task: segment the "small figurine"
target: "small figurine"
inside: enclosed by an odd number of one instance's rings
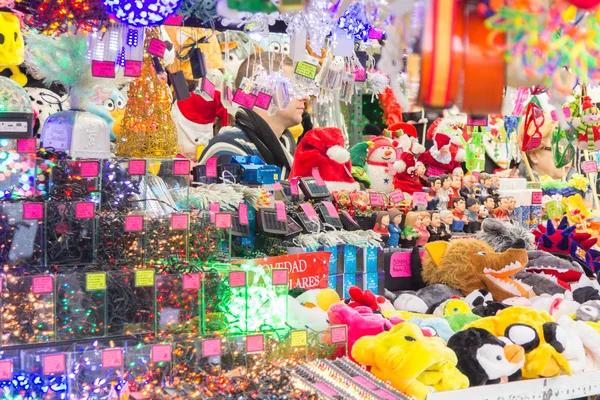
[[[516,201],[515,197],[511,196],[509,197],[508,198],[509,205],[508,208],[508,216],[511,221],[515,221],[516,220],[515,211],[516,205]]]
[[[399,210],[395,208],[388,209],[389,217],[389,223],[388,230],[389,234],[388,245],[391,247],[398,247],[400,239],[400,235],[402,228],[402,223],[404,215]]]
[[[417,238],[419,234],[416,229],[419,217],[419,213],[410,211],[406,215],[404,226],[401,233],[400,242],[402,248],[411,248],[415,247]]]
[[[424,211],[419,213],[419,217],[416,224],[416,231],[418,232],[419,236],[416,241],[415,245],[422,247],[429,241],[430,234],[428,229],[431,223],[431,217],[430,213]]]
[[[591,99],[588,95],[582,98],[581,117],[572,118],[572,126],[577,130],[578,136],[577,142],[580,150],[596,151],[600,150],[600,110],[593,104]]]
[[[458,197],[454,199],[452,214],[453,221],[452,226],[452,231],[458,231],[462,232],[468,222],[467,216],[465,215],[466,207],[465,199]]]
[[[441,210],[440,213],[440,217],[442,224],[442,225],[447,232],[452,232],[453,215],[451,211],[447,210]]]
[[[472,198],[466,198],[466,209],[465,213],[468,219],[468,223],[464,230],[465,233],[475,233],[480,230],[481,224],[479,221],[480,215],[484,214],[480,205],[476,199]]]
[[[475,188],[475,193],[477,197],[481,199],[481,197],[490,196],[492,194],[488,192],[491,187],[491,177],[489,174],[485,173],[481,173],[478,178],[478,183]]]
[[[503,220],[509,220],[509,205],[510,207],[509,201],[507,197],[501,197],[499,200],[499,204],[495,211],[494,209],[493,215],[496,219]]]
[[[460,191],[462,184],[462,176],[457,174],[450,175],[449,203],[449,204],[453,204],[454,198],[459,197],[460,195]]]
[[[439,200],[438,209],[445,210],[449,208],[450,194],[451,181],[449,175],[443,174],[439,176],[441,184],[441,188],[437,190],[437,197]]]
[[[427,166],[427,176],[434,176],[442,174],[450,174],[463,172],[459,161],[450,153],[450,143],[451,139],[446,133],[437,133],[433,140],[434,144],[431,148],[420,155],[417,160]]]
[[[427,229],[430,235],[428,242],[438,241],[441,240],[445,241],[449,241],[451,237],[451,233],[447,231],[441,221],[441,217],[439,212],[434,212],[431,216],[431,221],[430,225]]]
[[[476,197],[475,192],[475,177],[472,175],[468,175],[463,178],[463,185],[460,189],[459,192],[460,196],[466,199],[469,198],[474,198]]]
[[[427,206],[427,210],[437,210],[439,201],[437,194],[441,186],[441,181],[439,177],[429,177],[428,179],[429,189],[427,193],[427,198],[428,202]]]
[[[494,212],[495,204],[494,198],[491,196],[485,196],[480,199],[480,201],[483,206],[483,218],[493,217]]]
[[[374,231],[382,235],[388,235],[389,233],[388,229],[390,221],[390,217],[388,212],[386,211],[379,211],[377,214],[375,226],[374,225],[373,231]]]

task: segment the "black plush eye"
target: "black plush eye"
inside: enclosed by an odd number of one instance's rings
[[[116,107],[119,109],[124,109],[126,105],[125,100],[120,98],[118,99],[117,100]]]
[[[521,324],[512,324],[506,328],[504,337],[505,336],[509,339],[514,343],[522,346],[526,353],[531,351],[539,346],[540,340],[536,330],[531,327],[527,325]]]
[[[405,336],[405,340],[408,341],[413,342],[411,341],[415,341],[417,340],[413,337],[409,336]]]
[[[17,32],[14,32],[14,40],[16,43],[18,36]]]
[[[0,33],[0,44],[4,44],[4,35]]]
[[[495,358],[499,361],[501,361],[502,360],[502,356],[499,355]]]
[[[110,111],[114,110],[115,107],[114,102],[112,99],[106,99],[103,104],[104,104],[105,107]]]
[[[543,324],[543,331],[545,340],[552,346],[560,353],[564,352],[567,342],[567,334],[565,330],[556,323],[552,322]]]

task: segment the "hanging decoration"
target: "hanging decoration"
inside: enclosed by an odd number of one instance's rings
[[[182,0],[147,0],[143,1],[135,0],[101,0],[109,14],[125,24],[138,27],[160,25],[168,18],[176,13]]]
[[[217,17],[216,6],[216,0],[182,0],[180,7],[177,11],[177,15],[185,17],[192,17],[204,23],[213,20]]]
[[[369,31],[371,30],[371,26],[368,21],[365,10],[365,5],[361,2],[357,2],[348,7],[341,17],[339,19],[337,23],[338,27],[346,32],[346,36],[349,38],[365,42],[369,39]]]
[[[69,32],[73,33],[88,33],[94,30],[103,30],[107,28],[110,23],[114,22],[103,7],[99,0],[42,0],[37,3],[37,7],[32,7],[28,9],[28,15],[24,22],[29,28],[37,30],[44,34],[50,35],[57,34],[61,34]]]

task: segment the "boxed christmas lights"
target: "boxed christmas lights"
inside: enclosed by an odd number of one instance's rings
[[[44,230],[43,228],[45,203],[4,203],[0,204],[0,239],[3,244],[0,248],[0,261],[2,266],[6,269],[14,267],[38,267],[43,264],[44,248]]]
[[[200,317],[203,279],[203,273],[191,273],[187,274],[156,275],[156,311],[157,315],[156,322],[156,331],[158,336],[162,337],[182,335],[198,335],[201,330],[201,321]]]

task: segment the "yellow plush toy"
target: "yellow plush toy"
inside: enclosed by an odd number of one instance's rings
[[[456,354],[448,348],[443,340],[437,337],[425,337],[418,326],[409,322],[404,322],[395,326],[389,331],[381,333],[375,336],[365,336],[357,340],[352,349],[352,356],[357,362],[371,367],[371,371],[375,376],[384,381],[388,381],[397,389],[419,400],[424,400],[430,392],[432,387],[436,391],[443,391],[460,389],[469,387],[469,379],[456,368],[457,362]]]
[[[530,379],[544,377],[552,377],[564,374],[571,375],[572,371],[570,365],[562,354],[565,350],[567,335],[564,331],[546,311],[540,311],[527,307],[513,306],[500,311],[493,317],[487,317],[469,324],[464,328],[483,328],[497,337],[506,337],[516,344],[522,346],[525,350],[525,364],[522,370],[523,379]]]
[[[10,12],[6,11],[0,11],[0,36],[4,38],[0,43],[0,72],[8,68],[12,73],[11,78],[23,87],[27,82],[27,78],[25,74],[21,73],[18,66],[24,62],[24,43],[20,28],[20,22],[17,16]]]

